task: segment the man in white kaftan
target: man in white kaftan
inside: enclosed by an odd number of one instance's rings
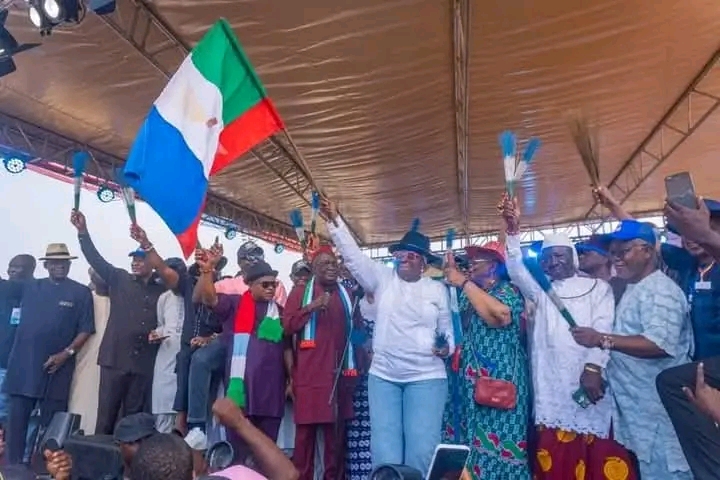
[[[149,341],[159,344],[154,367],[152,390],[152,412],[156,419],[156,429],[162,433],[171,433],[175,425],[176,413],[173,409],[177,388],[176,360],[182,344],[181,339],[186,312],[186,303],[182,292],[176,289],[164,292],[159,298],[157,304],[157,328],[150,333]],[[184,263],[179,259],[167,259],[168,267],[175,269],[182,278],[187,274]]]
[[[98,392],[100,381],[100,368],[97,362],[100,345],[108,322],[110,310],[110,302],[107,286],[91,268],[90,275],[93,286],[93,297],[95,328],[95,334],[89,338],[84,347],[77,353],[76,366],[73,376],[70,392],[68,411],[81,416],[80,427],[87,435],[94,433],[96,423],[98,404]]]
[[[580,386],[580,379],[586,364],[592,364],[605,369],[610,355],[598,348],[591,349],[578,345],[574,340],[567,322],[530,274],[523,262],[519,236],[507,235],[507,269],[512,281],[522,292],[527,299],[535,304],[531,359],[532,365],[536,424],[578,433],[588,433],[607,439],[610,430],[612,406],[611,399],[606,396],[588,408],[583,408],[573,400],[573,394]],[[598,328],[612,328],[614,316],[614,299],[609,284],[603,281],[575,275],[551,284],[577,323]],[[572,248],[571,240],[558,237],[552,239],[547,236],[542,249],[565,245]]]

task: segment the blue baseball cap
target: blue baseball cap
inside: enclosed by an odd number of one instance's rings
[[[136,249],[138,250],[131,251],[128,255],[128,257],[133,257],[146,258],[147,255],[145,251],[141,249]]]
[[[577,253],[581,254],[589,252],[594,252],[599,254],[603,256],[609,256],[609,253],[607,249],[609,243],[603,239],[601,235],[593,235],[585,241],[580,242],[576,243],[575,248]]]
[[[623,220],[613,233],[602,235],[601,239],[608,244],[613,241],[629,241],[638,239],[655,246],[657,240],[654,227],[650,224],[646,222],[640,222],[633,220]]]

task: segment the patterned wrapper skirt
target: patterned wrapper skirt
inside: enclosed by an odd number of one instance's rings
[[[576,433],[558,429],[538,427],[537,449],[534,476],[534,480],[639,480],[631,455],[623,446],[611,439],[603,439],[593,435]]]

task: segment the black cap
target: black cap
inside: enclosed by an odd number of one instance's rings
[[[247,241],[241,245],[238,249],[237,254],[237,258],[239,259],[260,260],[264,260],[264,250],[258,245],[253,241]]]
[[[127,416],[120,420],[116,425],[113,437],[118,443],[135,443],[156,433],[158,433],[155,427],[155,420],[152,414],[142,412]]]
[[[36,474],[32,470],[26,466],[22,465],[8,465],[0,467],[0,480],[36,480],[37,478]]]
[[[245,280],[248,284],[262,277],[269,276],[275,277],[279,274],[277,271],[272,269],[272,267],[266,262],[261,260],[249,266],[244,273]]]
[[[293,275],[297,275],[300,271],[305,270],[309,273],[313,272],[312,271],[311,268],[308,263],[304,260],[300,259],[293,264],[291,268],[291,274]]]

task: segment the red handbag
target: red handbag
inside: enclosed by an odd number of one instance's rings
[[[517,389],[514,382],[517,371],[518,356],[518,352],[516,347],[515,356],[515,363],[512,381],[493,378],[488,376],[481,376],[479,365],[477,369],[478,375],[475,381],[474,395],[474,399],[477,404],[488,407],[506,410],[511,410],[515,409],[517,402]],[[473,356],[476,358],[473,351]]]

